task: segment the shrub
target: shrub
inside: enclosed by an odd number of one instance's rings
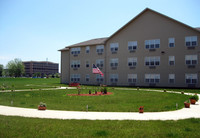
[[[103,92],[104,90],[104,94],[107,94],[107,88],[105,86]]]
[[[46,107],[46,103],[40,102],[40,105],[38,106],[42,107]]]
[[[199,97],[197,95],[194,95],[190,96],[190,99],[193,99],[197,101],[199,100]]]

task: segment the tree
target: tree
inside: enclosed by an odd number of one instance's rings
[[[33,77],[41,77],[41,73],[39,72],[35,72],[37,73],[34,73]]]
[[[15,58],[15,59],[8,62],[7,67],[10,77],[11,76],[19,77],[22,76],[25,71],[24,66],[24,65],[21,60],[22,59],[19,59]]]
[[[0,77],[4,76],[3,75],[3,68],[4,70],[3,65],[0,64]]]

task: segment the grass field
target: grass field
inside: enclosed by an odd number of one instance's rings
[[[32,108],[37,108],[37,106],[40,102],[44,102],[47,104],[47,108],[57,110],[86,111],[86,105],[89,105],[88,111],[99,111],[122,112],[137,112],[140,106],[144,106],[144,110],[148,112],[154,112],[163,111],[176,110],[176,103],[178,103],[178,109],[183,108],[183,103],[188,99],[187,95],[176,94],[172,93],[148,92],[140,90],[140,91],[121,90],[117,90],[107,89],[113,93],[112,95],[98,96],[69,96],[66,94],[76,93],[77,95],[77,90],[46,90],[36,91],[18,92],[0,93],[0,105],[4,105],[21,107]],[[82,93],[88,93],[88,90],[82,90],[81,94]],[[11,101],[14,103],[11,105]]]
[[[5,105],[32,108],[37,108],[37,105],[41,102],[47,102],[47,109],[66,110],[73,110],[84,111],[86,106],[89,105],[89,111],[109,111],[138,112],[138,107],[142,105],[144,108],[144,112],[150,111],[151,112],[175,110],[175,104],[178,103],[180,109],[183,107],[183,103],[189,96],[179,94],[159,92],[149,92],[141,90],[137,91],[116,89],[108,88],[108,91],[113,92],[113,95],[88,97],[84,96],[67,96],[67,94],[77,93],[77,90],[42,90],[30,91],[30,88],[37,89],[42,88],[51,88],[57,86],[67,86],[59,83],[59,79],[42,79],[20,78],[0,78],[0,86],[5,85],[7,89],[13,89],[12,85],[14,84],[14,89],[27,89],[27,91],[21,92],[7,92],[9,93],[0,92],[0,105]],[[185,137],[200,137],[200,119],[190,119],[175,121],[108,121],[104,121],[96,120],[98,121],[82,120],[65,120],[43,119],[31,118],[0,116],[0,138],[27,137]],[[90,89],[94,92],[95,87],[91,86],[87,86],[80,93],[88,93],[88,89]],[[184,90],[176,89],[176,91],[184,91],[196,93],[200,93],[200,90],[195,89],[193,90],[188,89]],[[11,105],[11,101],[13,101],[13,105]]]
[[[190,137],[196,138],[200,137],[200,133],[199,129],[200,125],[200,119],[191,119],[175,121],[102,121],[96,120],[98,121],[80,120],[63,120],[41,119],[16,117],[0,116],[0,138],[15,138],[28,137],[26,138],[32,137],[36,138],[43,137],[47,138],[48,137],[114,137],[112,138],[121,137],[160,137],[180,137],[185,138]]]
[[[0,91],[4,86],[5,90],[9,90],[16,89],[14,90],[21,89],[29,89],[33,88],[31,89],[46,88],[51,88],[57,86],[67,86],[63,84],[60,84],[60,78],[50,78],[46,79],[40,78],[0,78]]]

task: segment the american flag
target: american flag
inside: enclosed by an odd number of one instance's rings
[[[103,78],[104,75],[100,70],[98,67],[93,64],[93,69],[92,70],[93,74],[100,74]]]

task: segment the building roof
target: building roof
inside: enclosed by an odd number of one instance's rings
[[[66,48],[64,48],[57,51],[68,51],[70,49],[68,48],[64,47]]]
[[[72,47],[82,46],[93,45],[98,45],[106,43],[105,42],[108,38],[109,37],[105,37],[103,38],[99,38],[93,39],[86,41],[82,42],[72,45],[66,47],[66,48],[69,47],[67,48]]]
[[[109,37],[106,37],[102,38],[98,38],[89,40],[75,44],[67,46],[64,48],[57,51],[66,51],[70,49],[68,48],[75,47],[85,46],[98,45],[105,44],[105,42],[108,38]]]
[[[160,13],[148,8],[145,9],[135,17],[126,24],[120,28],[120,29],[110,36],[106,41],[106,42],[111,39],[111,38],[117,34],[122,30],[127,27],[127,26],[133,22],[145,13],[148,12],[152,12],[160,16],[162,16],[179,24],[184,26],[188,28],[199,32],[200,34],[200,29],[199,31],[200,27],[198,30],[198,28],[194,28],[190,26],[176,20],[165,15]]]
[[[197,29],[199,31],[200,31],[200,27],[196,27],[198,28],[194,28]]]
[[[186,27],[193,30],[199,32],[200,34],[200,28],[194,28],[185,24],[174,19],[160,13],[148,8],[145,9],[135,17],[126,24],[123,26],[113,34],[109,37],[108,37],[93,39],[86,41],[82,42],[72,45],[68,46],[63,49],[58,50],[60,51],[64,51],[69,50],[69,48],[73,47],[86,46],[97,45],[104,44],[113,37],[117,34],[122,30],[127,27],[127,26],[133,22],[138,18],[144,14],[144,13],[148,12],[152,12],[160,16],[162,16],[170,20]]]
[[[23,63],[30,63],[34,62],[39,63],[46,63],[57,64],[59,63],[56,63],[48,61],[23,61]]]

